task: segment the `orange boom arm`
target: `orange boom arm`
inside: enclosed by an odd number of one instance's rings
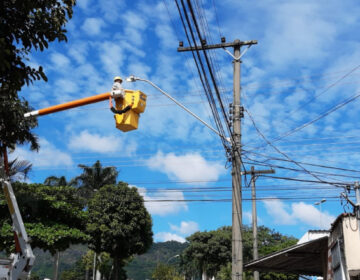
[[[65,110],[81,106],[107,100],[111,95],[110,91],[106,93],[104,93],[93,96],[80,99],[53,106],[46,108],[29,112],[24,115],[24,117],[37,116],[45,115]]]

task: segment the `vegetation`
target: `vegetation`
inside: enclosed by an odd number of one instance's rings
[[[32,165],[29,161],[23,160],[18,160],[16,157],[16,159],[9,161],[8,165],[9,167],[9,173],[10,179],[12,182],[20,180],[24,180],[27,179],[29,173],[32,167]]]
[[[199,275],[204,273],[209,277],[215,276],[219,279],[224,280],[231,280],[231,227],[222,227],[217,230],[206,232],[197,232],[187,238],[189,245],[184,251],[181,257],[181,262],[184,273],[188,276]],[[259,255],[262,256],[270,253],[290,246],[295,244],[297,240],[292,237],[285,236],[266,227],[262,226],[258,228],[259,248]],[[245,263],[252,260],[252,232],[250,228],[245,226],[243,232],[243,242],[244,248],[243,255]],[[294,280],[299,277],[295,275],[288,275],[272,273],[261,273],[261,279],[283,279]],[[248,276],[252,275],[252,272],[247,272]]]
[[[114,273],[115,279],[119,279],[120,273],[125,261],[134,254],[140,254],[145,253],[152,243],[152,223],[150,215],[145,208],[143,199],[139,194],[136,188],[131,188],[125,183],[120,182],[116,185],[108,185],[101,188],[90,202],[88,211],[89,211],[87,231],[91,238],[88,246],[96,252],[108,252],[114,261]]]
[[[159,263],[155,269],[152,275],[152,279],[157,280],[182,280],[183,278],[180,273],[176,270],[174,266],[166,264]]]
[[[150,279],[156,267],[159,263],[165,263],[169,264],[173,266],[179,267],[179,257],[174,258],[174,256],[181,254],[184,249],[188,246],[187,243],[182,243],[175,241],[169,241],[165,242],[154,243],[151,247],[146,253],[141,255],[135,256],[131,262],[124,267],[126,271],[129,279],[137,280]]]
[[[85,231],[85,224],[87,217],[87,213],[83,211],[83,203],[77,198],[75,189],[70,187],[50,187],[39,184],[14,183],[13,187],[25,225],[28,234],[32,241],[32,246],[46,250],[55,255],[57,250],[62,251],[68,248],[72,244],[85,242],[89,239]],[[0,250],[4,250],[9,253],[13,251],[14,242],[10,215],[3,194],[0,195],[0,222],[1,226],[0,235]]]
[[[93,197],[94,193],[102,187],[106,185],[112,185],[116,184],[116,179],[118,175],[118,172],[115,167],[109,166],[111,167],[103,167],[98,159],[92,166],[88,166],[81,164],[78,166],[84,171],[80,175],[71,180],[70,185],[73,185],[77,187],[79,195],[85,199],[89,200]]]
[[[38,149],[39,145],[36,137],[30,130],[37,126],[37,120],[34,118],[25,119],[23,114],[32,110],[26,101],[18,96],[18,91],[26,84],[28,85],[36,80],[48,80],[41,66],[35,68],[26,64],[29,59],[29,53],[34,50],[38,50],[42,51],[48,48],[50,42],[57,41],[66,41],[66,34],[65,25],[72,16],[72,9],[75,4],[75,0],[25,0],[21,1],[3,0],[0,4],[0,142],[2,147],[7,147],[14,148],[16,144],[22,144],[29,141],[32,149]]]

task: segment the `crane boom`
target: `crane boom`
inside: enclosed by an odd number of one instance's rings
[[[45,115],[65,110],[77,107],[94,103],[102,101],[109,99],[110,96],[111,98],[111,93],[109,92],[105,92],[107,93],[104,93],[88,97],[68,102],[65,103],[52,106],[38,110],[32,111],[24,114],[24,117],[37,116]]]

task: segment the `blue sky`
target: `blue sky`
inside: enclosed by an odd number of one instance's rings
[[[41,148],[38,153],[29,151],[28,146],[19,146],[12,155],[30,160],[33,164],[30,182],[42,182],[48,175],[65,176],[69,179],[79,174],[78,163],[91,165],[98,159],[105,165],[116,166],[120,172],[119,179],[139,188],[152,215],[156,241],[176,240],[181,241],[196,230],[211,230],[231,223],[231,202],[150,202],[155,199],[231,199],[231,175],[219,137],[170,101],[154,88],[142,82],[124,84],[125,88],[141,90],[148,95],[147,109],[141,116],[138,130],[126,133],[117,130],[107,101],[39,118],[39,126],[34,132],[39,136]],[[250,48],[242,60],[242,102],[253,117],[260,131],[270,140],[310,121],[359,92],[360,38],[358,38],[360,5],[357,1],[308,1],[304,0],[282,1],[210,1],[199,1],[209,29],[208,43],[219,43],[222,35],[229,41],[257,39],[259,44]],[[37,82],[21,91],[35,109],[109,91],[115,75],[126,77],[132,74],[150,80],[172,95],[210,124],[214,124],[191,54],[177,52],[179,39],[187,44],[174,1],[79,0],[68,26],[68,43],[52,43],[49,49],[42,53],[33,52],[29,64],[43,66],[50,82]],[[258,198],[296,198],[291,200],[271,199],[257,202],[259,223],[284,233],[300,237],[309,229],[325,228],[343,209],[338,196],[342,190],[332,186],[275,179],[258,178]],[[274,144],[292,160],[358,170],[359,154],[359,101],[356,100]],[[280,158],[285,157],[264,143],[246,114],[243,123],[243,142],[247,157],[262,162],[267,159],[259,154]],[[220,48],[211,52],[218,67],[225,105],[232,99],[232,58]],[[318,174],[322,181],[354,182],[359,172],[348,172],[305,165],[308,170],[338,175]],[[276,168],[276,176],[310,180],[318,180],[307,173]],[[244,223],[251,224],[251,202],[245,199],[243,206]],[[264,163],[297,169],[301,168],[290,162],[268,160]],[[217,187],[217,192],[187,192],[186,189]],[[313,204],[323,197],[330,197],[321,209]],[[249,198],[249,189],[244,187],[244,198]],[[256,166],[259,170],[268,166]]]

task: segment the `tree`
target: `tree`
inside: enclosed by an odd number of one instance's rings
[[[28,174],[30,171],[32,167],[32,165],[29,161],[25,160],[19,160],[16,158],[13,160],[9,161],[9,172],[10,180],[13,182],[19,180],[24,180],[28,178]]]
[[[42,51],[48,47],[50,42],[57,41],[66,41],[66,31],[64,27],[67,22],[72,16],[72,8],[76,0],[2,0],[0,3],[0,142],[2,147],[7,147],[14,148],[16,144],[22,144],[25,142],[30,142],[31,148],[37,150],[39,147],[36,136],[32,134],[30,130],[37,126],[37,121],[33,118],[25,119],[23,114],[32,110],[26,100],[19,98],[18,91],[26,84],[28,85],[34,81],[42,79],[48,81],[41,65],[36,69],[26,64],[29,59],[29,53],[33,50],[38,50]]]
[[[157,280],[182,280],[183,278],[177,270],[173,266],[166,264],[159,263],[157,266],[154,270],[152,274],[152,279]]]
[[[215,231],[203,232],[196,232],[187,238],[189,245],[182,254],[181,259],[183,266],[186,270],[186,274],[205,274],[211,278],[216,275],[222,265],[226,265],[231,259],[231,227],[222,227]]]
[[[78,187],[78,192],[80,196],[88,200],[92,198],[95,192],[99,190],[102,186],[114,184],[116,183],[116,179],[118,175],[118,172],[115,167],[103,167],[98,159],[92,166],[89,166],[81,164],[77,165],[84,171],[80,175],[75,178],[69,183]]]
[[[75,0],[24,0],[20,1],[6,0],[2,0],[0,6],[0,62],[0,84],[5,87],[18,91],[25,83],[28,84],[35,80],[47,79],[41,66],[36,69],[27,65],[29,52],[33,49],[42,51],[48,47],[49,43],[56,40],[61,41],[67,41],[65,25],[72,16],[73,11],[72,8],[75,4]]]
[[[125,183],[121,182],[116,185],[107,185],[103,187],[96,192],[88,207],[88,218],[87,231],[90,236],[89,247],[98,253],[103,252],[109,253],[114,262],[114,275],[116,280],[120,279],[119,275],[125,260],[135,254],[142,254],[152,245],[152,223],[151,218],[144,205],[144,200],[139,194],[136,188],[130,187]]]
[[[39,146],[37,136],[32,133],[31,129],[35,128],[38,124],[37,119],[35,118],[29,118],[25,119],[24,114],[32,110],[27,101],[26,100],[18,98],[16,91],[10,94],[10,89],[6,90],[3,85],[0,85],[0,137],[1,153],[3,153],[3,148],[8,147],[14,149],[16,144],[23,144],[30,141],[30,146],[32,150],[38,150]]]
[[[231,280],[231,248],[232,232],[231,227],[222,227],[214,231],[204,232],[197,232],[187,238],[189,245],[181,255],[181,264],[186,275],[195,275],[201,273],[205,273],[208,277],[216,276],[217,279],[226,280]],[[266,227],[262,226],[258,228],[259,250],[259,255],[263,256],[269,253],[280,250],[295,244],[297,240],[292,237],[285,236]],[[244,262],[248,262],[252,260],[252,231],[250,227],[244,225],[243,230],[243,254]],[[284,279],[293,280],[297,279],[297,275],[289,275],[274,273],[261,273],[261,279]],[[251,278],[252,272],[246,272]]]
[[[54,255],[58,251],[62,251],[68,248],[72,244],[88,242],[88,235],[84,232],[86,223],[87,215],[83,210],[83,205],[76,195],[76,189],[69,187],[50,187],[37,184],[14,183],[13,187],[27,232],[32,241],[32,246],[37,247],[49,252]],[[0,194],[0,222],[1,226],[0,235],[0,250],[4,250],[8,253],[14,252],[14,240],[12,230],[10,215],[3,194]]]
[[[49,186],[56,186],[58,187],[63,186],[67,186],[71,185],[67,182],[67,180],[65,176],[58,177],[54,176],[48,176],[44,181],[44,185]]]

